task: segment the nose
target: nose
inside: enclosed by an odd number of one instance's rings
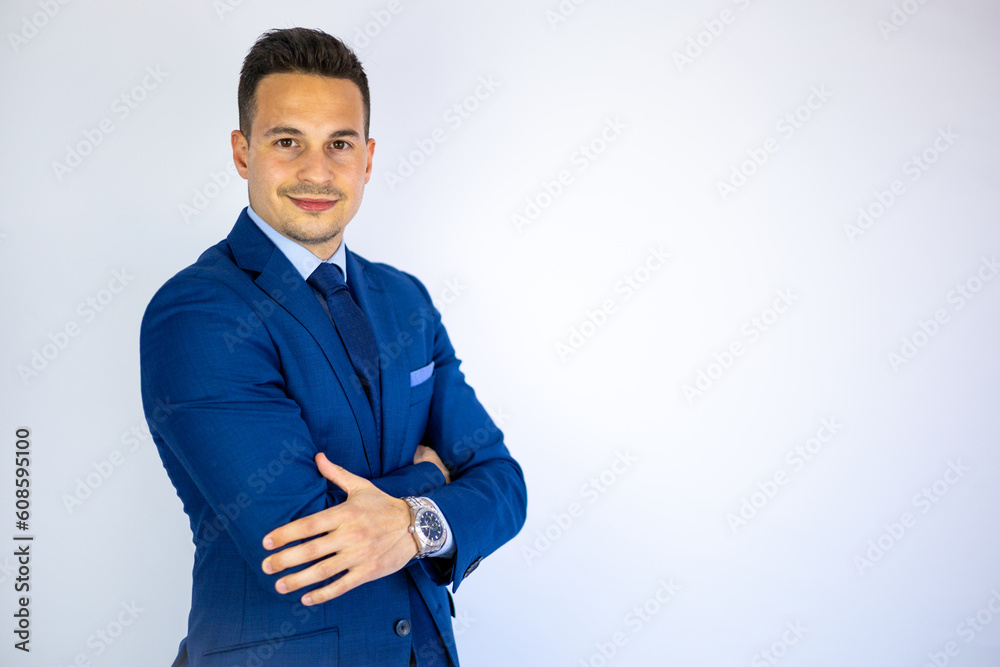
[[[297,176],[300,181],[317,185],[327,185],[333,182],[332,162],[322,149],[311,149],[304,152],[299,159],[299,168]]]

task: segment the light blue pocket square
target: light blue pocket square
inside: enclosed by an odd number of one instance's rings
[[[434,367],[434,363],[433,361],[426,366],[419,369],[415,370],[410,373],[410,386],[414,387],[424,382],[430,378],[433,372]]]

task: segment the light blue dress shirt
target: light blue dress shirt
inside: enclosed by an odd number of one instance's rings
[[[305,281],[323,261],[305,247],[283,235],[262,219],[254,210],[251,205],[246,209],[249,216],[257,226],[278,248],[301,275]],[[442,548],[432,555],[439,557],[447,557],[452,555],[455,549],[453,535],[447,521],[434,500],[424,497],[426,501],[434,507],[442,517],[446,534],[446,540]],[[333,255],[325,262],[335,264],[341,270],[346,284],[349,279],[346,264],[346,247],[342,233],[341,243]],[[315,294],[329,315],[329,310],[324,298],[314,289]]]

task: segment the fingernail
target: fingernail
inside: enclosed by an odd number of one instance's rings
[[[302,603],[305,605],[311,605],[313,604],[313,600],[311,596],[307,595],[302,598]]]
[[[272,572],[272,566],[270,560],[271,559],[265,559],[263,562],[263,569],[265,573],[271,574]]]
[[[272,538],[270,537],[266,537],[263,543],[265,548],[267,549],[271,549],[274,547],[274,543]]]
[[[280,593],[287,593],[288,589],[286,583],[282,580],[277,583],[276,588]]]

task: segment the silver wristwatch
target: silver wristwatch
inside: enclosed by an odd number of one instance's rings
[[[416,558],[424,558],[432,555],[443,547],[447,538],[447,530],[442,516],[439,510],[424,498],[416,497],[404,497],[403,500],[407,502],[411,509],[411,525],[409,529],[415,540],[418,551]]]

